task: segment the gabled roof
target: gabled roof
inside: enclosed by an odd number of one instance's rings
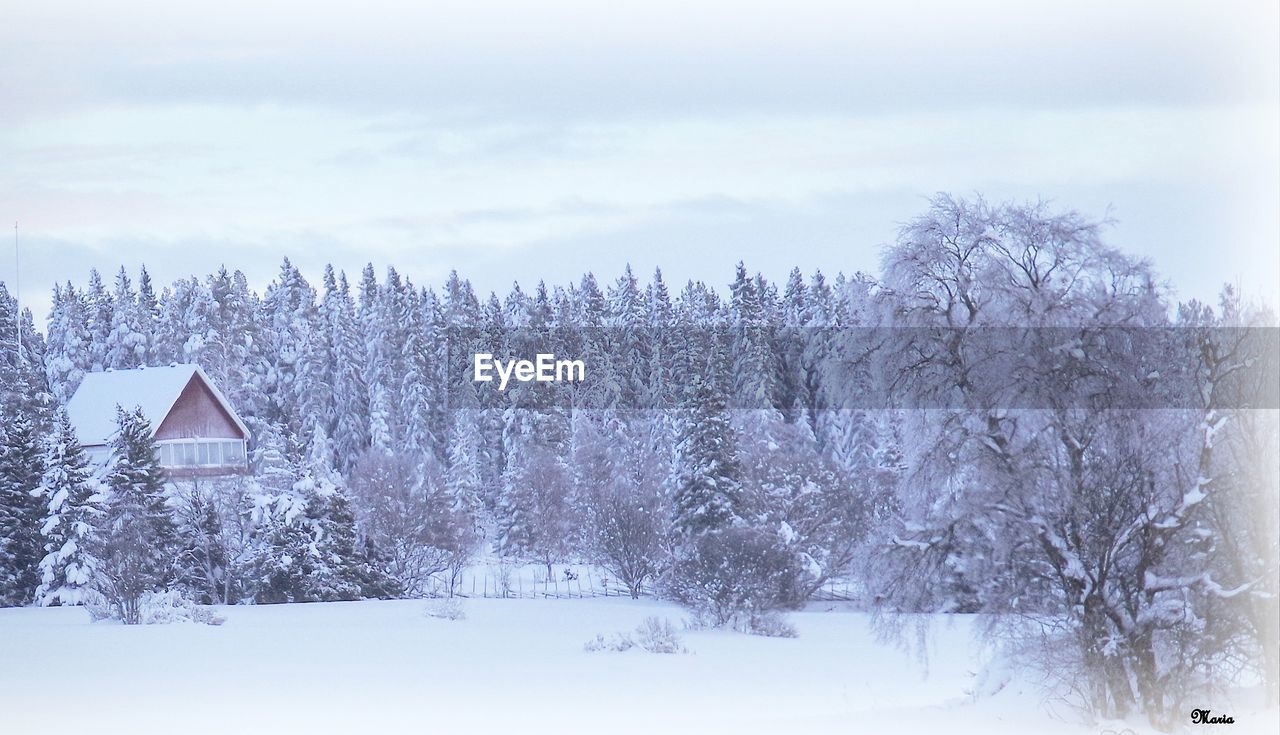
[[[66,407],[80,443],[85,446],[106,445],[117,432],[116,413],[117,404],[129,410],[139,406],[150,423],[153,434],[170,412],[177,400],[193,377],[198,377],[208,388],[239,429],[247,436],[251,433],[224,396],[202,370],[195,364],[178,364],[165,367],[151,367],[88,373]]]

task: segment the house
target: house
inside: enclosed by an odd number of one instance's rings
[[[117,430],[116,415],[117,405],[128,409],[140,407],[152,426],[152,433],[158,445],[160,463],[172,479],[248,473],[247,451],[250,432],[228,401],[204,371],[194,364],[176,364],[168,367],[151,367],[88,373],[67,406],[71,421],[88,456],[96,463],[105,464],[110,454],[110,444]]]

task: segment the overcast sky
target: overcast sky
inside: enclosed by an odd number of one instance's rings
[[[996,2],[776,3],[558,3],[466,2],[466,11],[363,0],[344,12],[320,2],[187,4],[4,2],[4,41],[0,45],[0,216],[21,222],[24,300],[43,317],[51,283],[145,263],[160,284],[227,263],[264,287],[286,255],[316,277],[326,261],[346,269],[393,264],[420,284],[439,284],[453,267],[485,290],[574,279],[587,269],[611,280],[627,262],[646,273],[659,264],[671,282],[694,278],[724,285],[738,260],[779,279],[794,265],[831,272],[877,269],[880,250],[935,191],[980,192],[992,200],[1039,198],[1117,220],[1107,238],[1122,249],[1151,257],[1181,297],[1213,298],[1227,280],[1275,304],[1280,276],[1280,22],[1274,2]],[[0,242],[0,280],[13,281],[12,242]]]

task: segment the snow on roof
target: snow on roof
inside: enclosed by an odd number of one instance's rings
[[[199,375],[236,424],[246,435],[250,433],[225,398],[204,372],[195,364],[177,364],[166,367],[151,367],[123,370],[111,370],[87,374],[67,406],[69,416],[82,446],[107,445],[117,431],[116,410],[118,405],[128,410],[139,406],[150,423],[153,433],[167,416],[182,392],[194,375]]]

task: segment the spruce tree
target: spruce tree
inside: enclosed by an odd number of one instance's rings
[[[263,502],[266,512],[259,522],[259,537],[262,543],[256,562],[258,573],[256,602],[273,603],[354,600],[368,597],[387,598],[400,593],[396,583],[372,560],[358,541],[355,517],[339,476],[327,462],[331,453],[327,436],[318,428],[312,438],[309,456],[301,462],[273,467],[267,481],[271,495]]]
[[[259,560],[259,581],[257,603],[270,603],[356,600],[367,597],[393,597],[397,592],[396,584],[376,564],[372,563],[358,543],[354,513],[344,492],[331,482],[306,475],[293,484],[292,493],[303,504],[301,513],[276,513],[264,521],[263,535],[264,547]]]
[[[31,412],[11,397],[4,402],[5,423],[0,424],[0,606],[24,605],[31,602],[39,582],[39,562],[42,555],[39,529],[42,516],[40,503],[36,495],[40,486],[43,464],[38,438]]]
[[[396,596],[399,591],[397,585],[366,552],[358,542],[355,516],[345,492],[340,486],[330,484],[317,488],[306,511],[313,522],[316,556],[319,573],[311,581],[310,593],[316,600],[348,600],[366,598],[387,598]]]
[[[164,481],[149,423],[140,408],[128,411],[117,407],[117,433],[111,444],[112,453],[105,481],[108,493],[103,514],[100,518],[94,550],[99,560],[101,591],[126,625],[139,623],[139,603],[145,593],[162,590],[174,579],[178,549],[176,526],[166,502]]]
[[[673,335],[675,315],[669,291],[660,269],[655,268],[653,279],[646,292],[648,308],[648,338],[651,344],[651,356],[649,368],[650,401],[644,408],[661,411],[672,407],[676,400],[681,380],[675,369],[674,353],[677,343]]]
[[[316,601],[321,598],[312,597],[313,582],[318,575],[311,546],[313,539],[312,528],[307,515],[301,514],[294,516],[273,512],[263,523],[260,529],[261,544],[255,566],[258,571],[256,602],[263,604]],[[309,501],[303,499],[304,514]],[[355,599],[353,594],[347,599]]]
[[[480,304],[470,283],[462,279],[453,270],[446,284],[442,298],[442,315],[444,328],[443,357],[446,380],[444,400],[451,409],[466,405],[463,399],[465,394],[473,391],[473,383],[469,380],[459,379],[471,372],[473,355],[477,352],[493,351],[490,345],[481,340],[482,317]]]
[[[99,563],[93,554],[94,540],[94,526],[101,511],[97,494],[98,482],[92,478],[88,460],[81,447],[66,411],[58,410],[53,431],[45,440],[44,457],[45,470],[39,492],[45,514],[40,530],[44,538],[44,556],[40,563],[41,580],[35,595],[35,602],[40,605],[75,605],[83,602],[86,593],[92,586]]]
[[[559,561],[571,551],[575,533],[579,528],[572,504],[572,479],[568,461],[568,437],[564,417],[553,409],[512,408],[503,415],[503,438],[506,461],[501,480],[501,493],[495,509],[499,548],[505,554],[533,558],[545,565],[550,575],[552,563]]]
[[[371,281],[362,287],[362,303],[368,298],[373,298],[372,303],[361,308],[365,331],[366,378],[368,391],[370,446],[376,450],[391,451],[404,437],[402,411],[401,382],[408,369],[405,348],[408,341],[408,329],[416,297],[394,268],[388,268],[385,283],[380,287]],[[364,279],[369,280],[373,272],[367,271]]]
[[[452,511],[472,529],[477,528],[480,514],[483,508],[483,482],[481,472],[480,454],[482,449],[482,438],[480,434],[479,411],[470,408],[457,410],[454,417],[454,426],[450,437],[446,477],[446,485]]]
[[[295,266],[286,258],[283,262],[277,279],[267,289],[263,305],[266,311],[264,322],[268,328],[262,334],[265,379],[262,387],[266,398],[263,419],[282,427],[286,438],[295,442],[304,440],[301,411],[297,398],[305,392],[308,381],[307,347],[316,328],[316,293]]]
[[[368,392],[363,373],[363,347],[360,340],[361,328],[357,320],[349,285],[345,274],[340,274],[334,292],[326,294],[326,308],[322,316],[333,352],[335,419],[332,434],[339,470],[349,471],[355,458],[369,446],[368,432],[369,420]]]
[[[422,462],[443,462],[447,453],[447,436],[443,424],[444,414],[441,410],[438,347],[444,338],[438,301],[434,293],[428,290],[413,304],[407,316],[406,342],[401,345],[404,356],[404,371],[400,377],[399,391],[401,402],[399,413],[403,422],[403,440],[398,450],[420,458]]]
[[[121,267],[116,277],[113,301],[114,307],[105,351],[106,367],[118,369],[131,369],[145,364],[150,336],[142,316],[136,295],[125,269]]]
[[[157,361],[156,333],[160,317],[159,302],[149,273],[144,265],[141,269],[138,285],[137,308],[137,326],[145,337],[145,353],[142,359],[142,364],[147,365],[165,364]]]
[[[777,405],[776,395],[779,370],[770,315],[776,295],[771,287],[759,276],[753,279],[748,277],[744,264],[740,262],[737,267],[735,279],[731,286],[730,310],[734,385],[733,395],[734,405],[749,409],[772,408]]]
[[[691,393],[691,409],[681,428],[677,447],[678,461],[676,476],[674,527],[677,533],[685,538],[730,526],[738,516],[740,500],[740,479],[735,435],[730,423],[723,393],[709,380],[695,375]]]
[[[262,323],[261,304],[256,294],[250,291],[245,275],[239,269],[230,274],[223,268],[210,281],[209,286],[218,307],[218,317],[215,326],[222,338],[222,369],[216,377],[230,401],[245,415],[250,418],[260,415],[266,400],[262,387],[263,363],[261,351],[265,341],[262,337]]]
[[[193,334],[206,335],[206,326],[202,313],[193,308],[201,287],[197,279],[193,277],[176,281],[171,288],[164,291],[159,303],[160,314],[157,328],[152,340],[153,358],[156,364],[165,365],[176,362],[188,362],[187,345]],[[217,366],[201,361],[202,366],[216,382],[222,377],[216,372]],[[190,344],[195,347],[202,344],[203,336]]]
[[[0,605],[19,605],[30,603],[38,582],[38,563],[41,556],[39,526],[41,516],[39,500],[33,496],[39,485],[43,468],[38,439],[47,421],[48,395],[41,366],[44,350],[43,341],[32,326],[27,309],[22,312],[22,349],[16,351],[18,304],[0,282],[0,368]]]
[[[107,361],[108,339],[112,329],[114,305],[110,292],[106,288],[97,270],[93,269],[90,273],[89,285],[85,293],[90,337],[89,345],[90,371],[101,371],[110,365]]]
[[[87,325],[88,311],[83,298],[68,281],[62,288],[55,286],[53,301],[48,321],[48,334],[45,367],[46,379],[55,398],[64,405],[74,394],[90,364],[90,336]]]
[[[641,290],[637,279],[628,264],[623,275],[608,292],[607,309],[615,371],[619,384],[618,406],[634,408],[650,405],[649,376],[652,344],[647,337],[648,320],[645,295]]]

